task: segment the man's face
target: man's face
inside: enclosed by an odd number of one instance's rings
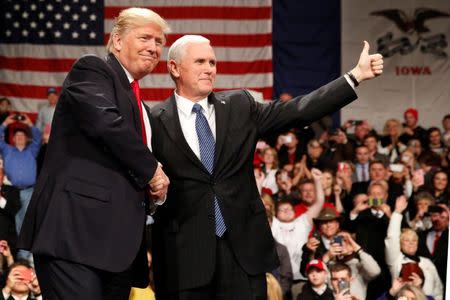
[[[134,79],[140,79],[152,72],[158,63],[159,61],[163,46],[164,40],[164,35],[161,29],[158,25],[151,23],[133,28],[121,34],[118,34],[113,37],[113,45],[120,63],[130,72]]]
[[[355,126],[355,136],[358,140],[362,140],[369,132],[368,128],[365,125],[361,124],[363,125],[359,125]]]
[[[351,279],[351,278],[347,270],[340,270],[342,271],[332,272],[331,273],[331,283],[334,290],[334,291],[339,292],[338,282],[340,281],[344,281],[350,283]]]
[[[415,117],[413,113],[407,112],[404,117],[405,123],[407,126],[408,127],[413,128],[415,127],[417,123],[417,119]]]
[[[449,216],[447,212],[446,211],[442,211],[444,212],[438,213],[437,212],[431,213],[431,219],[434,231],[439,231],[439,232],[443,231],[447,229],[449,225]]]
[[[15,267],[11,270],[7,279],[7,285],[11,288],[12,292],[17,293],[25,293],[29,291],[29,289],[26,282],[25,281],[21,279],[21,277],[20,273],[26,271],[28,271],[28,268],[20,265]],[[14,277],[16,278],[15,283],[13,283],[12,278]]]
[[[368,148],[364,147],[358,147],[356,150],[356,159],[360,164],[364,164],[368,162],[369,160],[369,152]]]
[[[338,233],[340,229],[340,225],[338,220],[331,220],[329,221],[324,221],[320,223],[319,228],[320,234],[324,236],[328,239],[332,238],[334,236]]]
[[[370,179],[374,181],[384,180],[386,177],[386,170],[383,164],[377,163],[375,163],[370,166],[369,173]]]
[[[5,101],[0,102],[0,112],[9,112],[11,108],[11,106],[8,101],[4,100]]]
[[[27,142],[27,137],[25,133],[21,131],[19,131],[14,134],[13,139],[14,145],[17,147],[22,147],[26,146]]]
[[[314,267],[311,267],[308,271],[307,277],[313,287],[319,287],[323,285],[326,282],[327,278],[327,272],[325,271],[320,270]]]
[[[438,130],[434,130],[429,134],[429,138],[430,144],[436,145],[440,144],[441,136],[440,132]]]
[[[387,198],[387,194],[384,188],[383,188],[379,185],[374,185],[369,188],[368,194],[369,198],[381,199],[386,200]]]
[[[285,203],[280,205],[279,204],[277,211],[277,219],[278,219],[282,222],[289,222],[295,219],[295,213],[293,208],[291,204]]]
[[[211,93],[214,87],[215,79],[217,70],[216,67],[216,57],[213,48],[207,43],[190,43],[186,45],[184,56],[181,57],[180,61],[172,71],[172,76],[176,77],[177,91],[179,95],[195,101],[205,98]]]
[[[450,129],[450,118],[445,118],[442,123],[443,125],[443,129],[444,127],[445,131],[449,131]]]
[[[366,137],[364,144],[369,150],[370,151],[376,151],[377,147],[377,140],[373,137],[368,137],[367,139]]]
[[[58,95],[56,93],[52,93],[48,95],[48,101],[51,106],[57,105],[56,104],[58,100]]]
[[[308,206],[312,205],[315,201],[316,197],[314,184],[310,183],[306,183],[300,186],[300,197],[303,202]]]

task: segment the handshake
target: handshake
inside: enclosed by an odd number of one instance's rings
[[[149,190],[150,197],[155,201],[162,201],[165,199],[170,181],[162,169],[162,165],[158,163],[158,166],[155,172],[153,177],[149,182],[150,189]]]

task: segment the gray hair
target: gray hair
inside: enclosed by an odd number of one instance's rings
[[[150,9],[144,8],[133,7],[121,11],[118,17],[115,18],[114,26],[110,34],[109,40],[106,47],[108,53],[111,53],[113,49],[113,37],[117,34],[121,35],[131,29],[151,23],[155,24],[160,27],[162,32],[166,35],[171,31],[169,26],[167,22],[158,14]],[[164,44],[165,42],[165,35],[164,37]]]
[[[171,61],[169,60],[173,60],[177,63],[180,63],[181,59],[185,54],[186,52],[186,48],[187,44],[192,43],[206,43],[210,44],[210,40],[202,36],[198,35],[184,35],[173,43],[169,49],[167,62]]]

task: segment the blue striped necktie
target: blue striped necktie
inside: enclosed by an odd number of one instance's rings
[[[214,166],[215,144],[214,138],[206,118],[202,112],[202,108],[197,102],[193,107],[192,111],[196,114],[195,127],[198,138],[200,151],[200,159],[202,163],[207,170],[212,175]],[[226,230],[226,226],[219,206],[217,196],[214,196],[214,204],[215,226],[216,236],[222,237]]]

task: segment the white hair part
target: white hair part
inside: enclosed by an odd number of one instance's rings
[[[166,61],[174,60],[176,63],[180,63],[180,61],[182,57],[186,52],[186,46],[190,43],[194,43],[198,44],[205,43],[210,44],[210,40],[202,36],[198,35],[184,35],[173,43],[169,49],[168,54],[168,60]]]

